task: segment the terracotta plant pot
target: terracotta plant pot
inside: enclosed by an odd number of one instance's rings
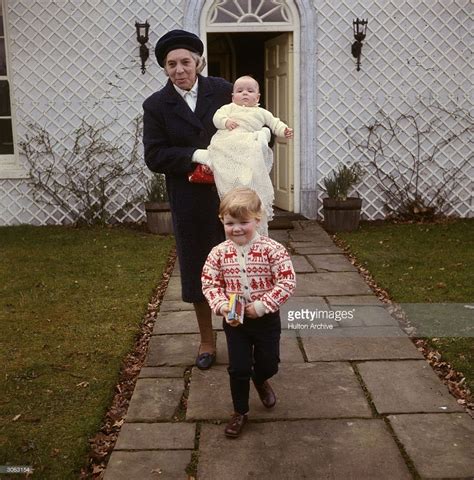
[[[147,219],[148,230],[154,234],[173,234],[173,225],[169,202],[145,202],[145,208]]]
[[[331,233],[347,231],[353,231],[357,229],[359,225],[361,207],[362,203],[362,199],[358,197],[349,197],[345,200],[339,200],[332,198],[324,198],[323,201],[324,223],[325,229]]]

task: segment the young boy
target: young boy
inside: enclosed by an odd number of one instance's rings
[[[270,134],[268,128],[278,137],[293,138],[293,130],[267,110],[259,107],[260,92],[258,82],[250,76],[243,76],[236,80],[233,87],[232,102],[223,106],[217,110],[213,118],[214,125],[218,128],[212,139],[207,151],[202,154],[197,154],[194,160],[208,165],[212,170],[220,198],[235,187],[247,187],[256,191],[262,201],[264,212],[258,231],[264,235],[268,234],[267,224],[273,217],[273,211],[274,189],[269,175],[273,161],[273,154],[268,145]]]
[[[294,291],[296,283],[294,270],[289,256],[284,246],[265,236],[258,234],[256,230],[262,215],[262,205],[259,197],[253,190],[246,188],[235,188],[223,197],[220,205],[219,216],[224,225],[227,240],[212,249],[204,265],[201,279],[203,292],[213,312],[224,317],[223,326],[228,345],[230,385],[234,408],[234,414],[225,428],[225,435],[229,437],[238,437],[248,418],[250,380],[251,378],[265,408],[272,408],[276,402],[276,397],[268,381],[278,371],[279,355],[279,345],[281,329],[279,309]],[[245,305],[243,323],[228,318],[230,310],[229,301],[231,294],[237,294],[243,296]]]

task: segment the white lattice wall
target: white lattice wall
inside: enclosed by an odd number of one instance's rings
[[[13,76],[14,107],[16,111],[19,137],[24,137],[29,122],[38,122],[65,146],[72,132],[84,118],[91,123],[110,125],[107,138],[122,146],[124,156],[130,151],[133,120],[140,113],[142,100],[161,86],[166,79],[155,61],[152,48],[162,34],[183,24],[184,1],[122,0],[8,0],[8,6]],[[381,106],[389,115],[403,112],[417,101],[433,99],[445,106],[469,109],[472,104],[470,33],[473,27],[468,11],[473,8],[469,0],[383,0],[365,1],[337,0],[331,1],[313,0],[318,26],[314,39],[317,44],[317,78],[313,80],[317,94],[316,142],[317,158],[303,160],[317,162],[317,183],[321,187],[321,179],[337,162],[354,160],[354,150],[348,145],[345,127],[369,121]],[[0,224],[30,223],[35,224],[60,223],[69,219],[59,209],[34,202],[31,189],[25,180],[0,180]],[[362,70],[357,72],[349,50],[352,42],[352,20],[356,17],[369,18],[368,34],[362,51]],[[150,55],[145,76],[140,73],[134,22],[150,21]],[[365,217],[380,218],[383,214],[380,195],[369,178],[360,192],[365,200]],[[472,181],[467,180],[453,194],[456,214],[473,216]],[[144,216],[140,206],[125,212],[120,209],[127,196],[124,189],[115,193],[116,221],[133,220]],[[452,146],[447,159],[457,165],[471,151],[465,142]],[[128,182],[130,187],[142,188],[142,179],[132,177]]]
[[[13,73],[14,107],[16,109],[19,139],[24,137],[28,123],[35,122],[46,128],[53,138],[66,147],[70,142],[72,133],[84,119],[91,124],[110,125],[105,138],[122,147],[123,155],[128,155],[132,145],[133,119],[142,112],[141,104],[146,97],[161,87],[166,80],[154,57],[153,47],[160,36],[170,29],[179,28],[182,22],[182,2],[172,1],[139,0],[8,0],[9,27]],[[69,222],[69,218],[60,209],[35,202],[31,188],[25,180],[0,180],[0,225],[21,223],[40,224]],[[140,205],[129,211],[122,211],[130,186],[138,191],[143,190],[143,178],[131,177],[123,188],[115,193],[111,207],[116,221],[129,221],[142,218],[144,214]],[[141,75],[135,28],[135,21],[151,23],[149,47],[150,51],[146,74]]]
[[[331,171],[337,161],[349,162],[362,159],[349,144],[345,129],[349,126],[358,127],[369,122],[381,107],[390,117],[396,117],[414,107],[419,110],[419,104],[435,102],[449,109],[460,107],[468,111],[472,109],[472,3],[468,0],[411,0],[345,1],[332,2],[314,0],[318,21],[318,77],[316,84],[318,99],[317,141],[318,185],[322,186],[321,178]],[[472,162],[463,181],[452,193],[450,199],[454,207],[450,212],[465,216],[473,216],[473,197],[474,166]],[[373,177],[367,177],[358,190],[364,200],[364,214],[369,220],[383,216],[383,202]],[[369,19],[367,36],[363,46],[361,71],[357,72],[349,49],[353,39],[351,30],[352,22],[356,17]],[[446,166],[458,165],[472,153],[472,140],[466,134],[461,141],[455,142],[443,151],[442,161]],[[441,178],[440,172],[433,169],[424,179],[426,185]],[[424,144],[426,151],[430,150],[429,144]]]

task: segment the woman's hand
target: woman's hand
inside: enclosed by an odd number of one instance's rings
[[[236,121],[232,119],[229,119],[225,122],[225,126],[228,130],[232,130],[238,127],[239,125]]]
[[[253,319],[258,318],[258,315],[256,311],[253,303],[249,303],[251,304],[246,305],[245,310],[245,316],[246,316]]]
[[[210,175],[213,174],[213,171],[208,165],[204,165],[203,163],[202,168],[203,173]]]
[[[284,132],[285,137],[289,139],[293,138],[294,132],[292,128],[287,127]]]

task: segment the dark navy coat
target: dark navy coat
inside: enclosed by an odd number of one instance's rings
[[[212,247],[224,240],[223,228],[218,216],[219,199],[215,185],[195,184],[188,182],[188,175],[197,165],[191,162],[194,150],[207,148],[216,129],[212,121],[214,113],[223,105],[231,102],[232,84],[220,78],[212,77],[205,77],[198,75],[198,95],[195,113],[191,110],[182,97],[178,94],[170,79],[164,88],[147,98],[144,103],[144,129],[143,138],[146,164],[151,171],[164,173],[169,195],[181,274],[182,298],[184,302],[201,302],[205,300],[201,290],[201,271],[208,254]]]

